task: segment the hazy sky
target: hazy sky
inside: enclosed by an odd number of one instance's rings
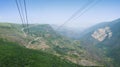
[[[40,23],[45,24],[43,23],[48,24],[46,23],[52,24],[56,24],[60,25],[64,23],[70,16],[76,12],[79,8],[84,7],[82,6],[91,0],[26,0],[28,15],[29,23]],[[64,25],[72,26],[87,27],[88,27],[95,24],[106,21],[111,21],[115,19],[120,18],[120,0],[99,0],[99,2],[87,11],[81,16],[75,20],[72,21]],[[22,23],[19,17],[19,15],[15,2],[15,0],[0,0],[0,22],[7,22],[18,23]],[[79,17],[79,14],[78,15]]]

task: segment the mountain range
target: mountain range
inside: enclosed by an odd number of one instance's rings
[[[0,62],[2,62],[4,63],[0,63],[1,67],[5,67],[6,61],[8,60],[9,65],[7,67],[9,66],[10,67],[10,66],[14,67],[15,65],[13,60],[10,59],[14,59],[17,60],[16,64],[22,67],[19,63],[23,62],[22,60],[18,60],[16,59],[22,59],[26,61],[24,62],[29,62],[28,61],[31,63],[22,63],[27,67],[54,67],[52,63],[56,63],[55,67],[58,65],[57,67],[74,67],[79,66],[77,67],[86,66],[98,66],[104,67],[102,66],[109,67],[118,67],[120,66],[119,62],[120,62],[119,56],[120,58],[120,30],[119,32],[120,26],[120,19],[118,19],[110,22],[106,22],[100,23],[91,27],[87,29],[78,29],[78,31],[73,29],[69,29],[66,27],[65,27],[60,30],[55,30],[56,26],[51,25],[47,24],[29,24],[29,27],[22,26],[21,24],[4,23],[0,23],[0,38],[1,38],[0,42],[1,46],[0,44],[1,50],[0,48],[0,53],[1,59],[0,57]],[[14,52],[16,51],[25,51],[25,53],[21,53],[23,54],[21,56],[20,53]],[[49,59],[51,58],[55,59],[52,57],[54,57],[57,59],[53,61]],[[72,32],[76,34],[68,34],[72,31]],[[3,56],[6,56],[7,58],[6,60]],[[51,65],[47,66],[47,63]],[[19,58],[18,54],[19,56],[20,54],[20,58]],[[39,60],[43,58],[43,60]],[[47,62],[46,64],[43,62]],[[30,56],[29,55],[32,55],[32,57]],[[39,66],[42,65],[43,63],[43,66]],[[15,46],[12,45],[16,44],[15,45]],[[45,56],[40,56],[43,55]],[[34,63],[37,62],[36,64]],[[41,63],[40,65],[38,64]],[[35,57],[34,55],[35,53]],[[3,61],[4,58],[4,62]]]

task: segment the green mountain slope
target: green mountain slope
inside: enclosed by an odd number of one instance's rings
[[[63,59],[60,59],[60,58],[53,55],[49,54],[39,51],[30,49],[26,49],[25,47],[20,46],[16,43],[10,42],[4,39],[0,39],[0,67],[77,67],[75,66],[81,67],[77,65],[67,61]]]

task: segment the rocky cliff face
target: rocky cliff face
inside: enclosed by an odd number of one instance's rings
[[[95,39],[101,42],[102,41],[106,39],[107,38],[108,38],[112,37],[112,33],[110,27],[106,26],[107,27],[96,29],[98,30],[95,30],[91,36]]]

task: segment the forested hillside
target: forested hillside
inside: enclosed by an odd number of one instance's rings
[[[6,39],[1,39],[0,37],[0,67],[77,67],[75,66],[81,67],[81,66],[74,64],[64,59],[62,59],[58,57],[51,54],[49,54],[36,50],[28,49],[19,45],[19,44],[7,41]]]

